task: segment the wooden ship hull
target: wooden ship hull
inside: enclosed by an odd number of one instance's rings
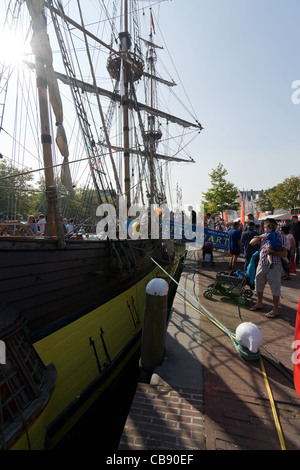
[[[4,43],[11,44],[13,38],[18,39],[17,47],[24,50],[18,67],[0,57],[0,151],[0,177],[1,183],[0,208],[0,352],[5,349],[5,364],[0,363],[0,449],[35,449],[56,448],[62,440],[115,381],[127,364],[139,352],[147,283],[159,276],[169,282],[170,307],[178,278],[184,258],[185,246],[180,240],[159,238],[158,230],[149,240],[149,232],[138,239],[130,236],[130,229],[139,231],[145,222],[156,229],[164,218],[169,221],[175,205],[167,207],[173,191],[169,164],[195,163],[188,150],[192,131],[197,137],[203,128],[192,111],[181,117],[170,113],[164,94],[160,95],[158,87],[176,87],[174,80],[165,80],[156,66],[158,50],[164,49],[153,41],[154,28],[152,8],[149,13],[150,35],[144,20],[144,11],[136,0],[122,0],[91,6],[89,2],[58,0],[16,0],[0,6],[3,29],[7,35]],[[177,191],[177,210],[182,221],[181,199]],[[63,218],[69,218],[66,231]],[[109,233],[113,226],[117,235]],[[84,231],[82,239],[76,235]],[[102,87],[103,78],[108,86]]]
[[[7,367],[5,374],[0,375],[0,386],[2,397],[1,409],[3,426],[0,430],[0,447],[19,450],[52,448],[56,446],[116,378],[129,360],[140,348],[146,285],[154,277],[164,277],[170,284],[170,279],[151,259],[156,259],[173,278],[179,275],[184,252],[184,244],[169,254],[166,244],[160,240],[100,241],[70,240],[64,250],[58,250],[54,239],[30,239],[26,237],[17,237],[13,240],[0,237],[1,279],[0,289],[1,309],[0,337],[6,344]],[[175,285],[169,291],[171,303]]]

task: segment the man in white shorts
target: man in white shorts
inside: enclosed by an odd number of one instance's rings
[[[276,318],[278,314],[281,286],[281,276],[282,268],[281,257],[285,257],[287,253],[285,237],[278,232],[276,233],[283,248],[282,252],[275,251],[270,249],[268,241],[263,239],[261,240],[253,238],[250,242],[251,246],[260,242],[260,253],[255,280],[255,286],[257,297],[257,302],[255,306],[250,309],[250,310],[254,311],[263,309],[263,293],[266,283],[269,282],[273,297],[273,308],[270,312],[266,314],[266,317],[271,318]],[[267,255],[272,253],[274,268],[270,270],[270,266]],[[269,222],[277,224],[273,219],[269,219],[265,222]]]

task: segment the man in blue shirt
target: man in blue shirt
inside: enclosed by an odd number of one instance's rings
[[[239,229],[239,222],[234,222],[233,227],[228,233],[229,235],[229,253],[232,255],[230,261],[229,265],[229,269],[234,270],[237,262],[237,259],[239,255],[242,250],[241,243],[241,233]]]

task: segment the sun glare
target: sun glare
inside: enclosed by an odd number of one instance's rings
[[[6,65],[15,65],[19,63],[23,60],[25,52],[25,48],[24,39],[12,32],[6,32],[0,32],[0,45],[1,43],[0,52],[0,63]]]

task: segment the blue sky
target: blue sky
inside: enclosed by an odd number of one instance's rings
[[[192,143],[190,153],[197,163],[187,165],[173,164],[172,190],[178,184],[182,188],[184,204],[199,204],[205,191],[211,186],[209,173],[221,162],[228,172],[227,178],[240,189],[257,190],[266,189],[280,183],[286,178],[300,174],[300,106],[292,103],[292,83],[300,78],[300,0],[171,0],[167,1],[143,0],[140,6],[146,11],[152,5],[155,18],[157,36],[154,40],[161,45],[161,31],[180,78],[191,101],[196,114],[204,129],[200,136]],[[93,6],[93,0],[86,0],[86,6]],[[181,116],[189,120],[191,116]],[[178,78],[172,74],[178,84]]]
[[[174,167],[174,185],[177,181],[183,190],[184,203],[199,204],[203,192],[211,187],[209,173],[221,162],[228,172],[227,179],[232,182],[240,189],[266,189],[279,183],[288,177],[300,174],[299,162],[300,148],[300,105],[292,104],[292,83],[300,78],[300,2],[296,0],[184,0],[173,0],[160,4],[159,24],[187,93],[191,100],[198,118],[205,129],[193,145],[193,155],[196,165]]]

